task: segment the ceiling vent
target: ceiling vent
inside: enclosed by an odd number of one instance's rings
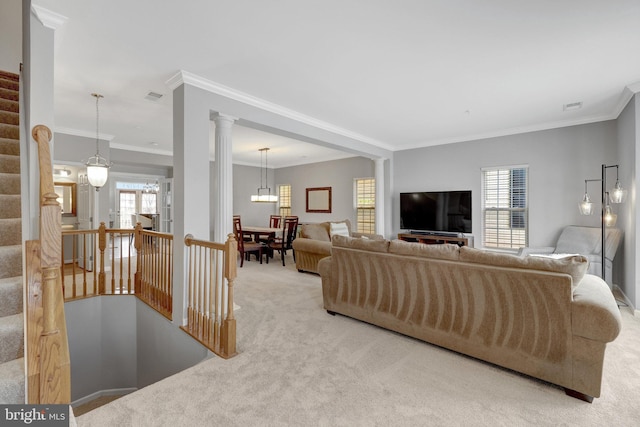
[[[153,102],[160,100],[163,96],[163,94],[158,93],[151,91],[145,96],[145,99],[152,101],[155,101]]]
[[[564,104],[563,107],[563,111],[568,111],[577,110],[581,108],[582,108],[582,102],[575,102],[573,103]]]

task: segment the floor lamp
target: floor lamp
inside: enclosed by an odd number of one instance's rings
[[[605,253],[606,243],[606,228],[615,226],[617,219],[617,215],[613,213],[610,203],[618,204],[623,202],[626,198],[627,190],[623,189],[619,181],[619,175],[618,173],[619,165],[608,165],[602,164],[600,179],[585,179],[585,193],[582,200],[579,204],[580,213],[583,215],[593,215],[593,204],[590,199],[587,190],[587,186],[588,182],[593,182],[600,181],[601,183],[601,239],[601,269],[602,279],[606,281],[605,270],[606,272],[606,258]],[[606,180],[606,171],[610,168],[616,168],[616,182],[611,192],[606,190],[607,185]]]

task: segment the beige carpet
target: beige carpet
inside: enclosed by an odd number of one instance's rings
[[[278,262],[260,265],[252,260],[239,270],[235,301],[242,307],[237,313],[239,355],[229,360],[214,358],[79,417],[78,426],[418,426],[429,425],[526,426],[530,425],[633,426],[640,422],[640,319],[623,312],[624,326],[621,336],[608,347],[605,363],[602,396],[590,404],[569,397],[558,387],[372,326],[341,316],[330,316],[322,309],[320,277],[297,272],[290,261],[285,268]]]

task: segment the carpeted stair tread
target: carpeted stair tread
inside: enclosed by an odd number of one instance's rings
[[[19,125],[19,115],[18,113],[5,111],[0,111],[0,123],[2,123],[14,125]]]
[[[0,86],[0,98],[1,98],[13,101],[19,101],[19,93],[18,91],[2,88]]]
[[[21,245],[21,218],[0,218],[0,246],[4,246]]]
[[[10,195],[0,194],[0,218],[17,218],[21,217],[21,195]]]
[[[23,312],[22,276],[18,276],[16,277],[12,277],[0,279],[0,317],[9,316]]]
[[[2,70],[0,70],[0,78],[2,78],[15,81],[19,81],[19,76],[18,74]]]
[[[15,125],[0,123],[0,138],[5,138],[19,140],[19,126]]]
[[[21,217],[21,200],[20,195],[8,195],[0,194],[0,218],[16,218]]]
[[[25,379],[24,358],[23,357],[9,361],[0,365],[0,404],[24,404],[25,400],[24,390],[25,388]]]
[[[0,110],[5,111],[15,112],[19,112],[19,102],[0,98]]]
[[[15,155],[0,154],[0,173],[11,173],[20,174],[20,157]]]
[[[21,187],[20,175],[11,173],[0,173],[0,194],[9,195],[20,195]]]
[[[20,142],[16,139],[0,138],[0,154],[15,155],[19,155],[20,151]]]
[[[14,315],[2,317],[0,319],[0,341],[2,344],[0,347],[0,363],[2,363],[19,358],[24,357],[24,347],[23,343],[24,333],[24,322],[22,312]]]
[[[22,258],[21,245],[4,246],[0,246],[0,279],[18,276],[22,274]]]
[[[19,91],[19,82],[16,80],[9,79],[2,76],[0,76],[0,88],[16,91],[16,92]]]

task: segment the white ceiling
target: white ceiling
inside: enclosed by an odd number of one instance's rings
[[[68,18],[55,32],[55,118],[57,130],[95,134],[95,100],[89,94],[96,91],[104,95],[100,109],[101,132],[114,136],[113,146],[170,153],[172,149],[171,94],[166,81],[181,70],[358,135],[383,148],[397,150],[570,125],[616,118],[624,103],[626,87],[640,81],[640,2],[636,0],[547,0],[525,1],[501,0],[365,0],[188,1],[126,0],[33,0],[35,4]],[[234,131],[233,162],[260,165],[259,148],[270,145],[269,166],[277,167],[351,155],[266,134],[239,125]],[[158,103],[144,99],[149,90],[165,95]],[[583,102],[580,110],[563,111],[563,104]]]

